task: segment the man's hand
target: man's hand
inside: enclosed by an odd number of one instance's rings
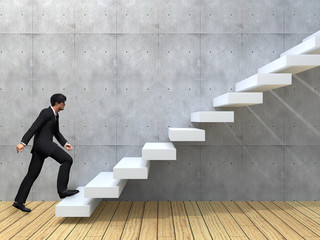
[[[73,149],[71,145],[68,143],[67,144],[66,143],[64,147],[69,151]]]
[[[17,153],[19,153],[21,151],[22,152],[25,146],[21,143],[16,146]]]

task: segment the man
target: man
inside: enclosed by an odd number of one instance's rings
[[[30,212],[31,210],[25,207],[24,204],[27,198],[31,188],[34,182],[40,173],[42,167],[45,159],[49,156],[61,164],[58,175],[57,184],[57,188],[60,198],[64,198],[75,194],[79,192],[78,190],[68,190],[67,188],[70,170],[73,160],[71,156],[62,149],[55,143],[53,141],[53,135],[60,144],[69,151],[72,150],[72,146],[67,141],[59,131],[59,116],[58,112],[64,110],[66,98],[63,94],[55,94],[50,98],[51,106],[41,111],[38,117],[23,137],[20,144],[16,146],[17,153],[22,152],[25,146],[35,134],[33,146],[31,151],[32,157],[27,174],[21,184],[15,199],[13,206],[25,212]]]

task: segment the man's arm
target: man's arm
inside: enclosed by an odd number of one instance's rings
[[[45,110],[42,110],[39,115],[38,117],[29,129],[25,134],[22,139],[20,144],[18,144],[16,148],[17,152],[18,153],[24,149],[25,145],[27,145],[30,140],[37,130],[38,130],[49,120],[50,116],[51,115],[46,114]]]
[[[50,119],[50,115],[46,113],[46,109],[45,109],[41,111],[39,115],[35,121],[29,129],[25,134],[22,139],[21,142],[27,145],[28,143],[35,133],[37,131],[41,128],[42,128],[45,123]]]
[[[71,146],[60,132],[59,127],[59,121],[57,123],[58,127],[57,131],[54,134],[55,137],[59,143],[69,151],[72,150],[72,146]]]

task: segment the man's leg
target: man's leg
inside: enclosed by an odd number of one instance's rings
[[[59,147],[58,146],[50,156],[51,157],[61,164],[60,167],[58,175],[57,184],[57,189],[59,194],[60,194],[66,190],[69,180],[69,175],[71,166],[73,162],[73,160],[71,156],[62,149]]]
[[[45,157],[42,155],[36,152],[32,153],[32,158],[29,167],[27,175],[26,175],[21,184],[17,194],[14,201],[24,204],[29,194],[31,188],[34,182],[37,178],[39,175],[42,168]]]

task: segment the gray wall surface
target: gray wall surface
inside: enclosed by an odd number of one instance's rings
[[[114,165],[124,157],[141,156],[141,149],[145,142],[168,141],[167,127],[200,127],[206,130],[206,143],[177,143],[177,161],[152,161],[149,180],[130,180],[121,195],[121,200],[320,200],[320,78],[320,69],[318,68],[294,76],[292,86],[264,93],[264,104],[235,109],[235,122],[230,124],[190,124],[190,114],[195,111],[212,110],[212,98],[229,91],[234,91],[235,83],[256,73],[258,68],[279,57],[281,53],[301,42],[303,38],[319,30],[320,26],[320,0],[161,0],[68,0],[16,0],[12,1],[0,0],[0,200],[13,200],[20,184],[27,171],[31,156],[30,152],[32,141],[21,154],[16,154],[15,147],[42,109],[49,106],[49,97],[59,91],[67,96],[66,108],[60,115],[60,130],[75,148],[70,153],[74,159],[69,188],[85,185],[101,171],[112,171]],[[59,165],[53,159],[47,158],[28,200],[58,200],[56,181]]]

